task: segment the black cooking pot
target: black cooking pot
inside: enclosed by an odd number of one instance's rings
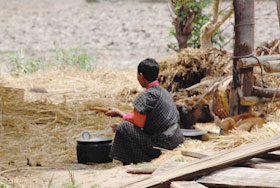
[[[82,139],[82,138],[77,140],[77,155],[78,163],[84,163],[82,164],[93,163],[107,163],[112,162],[112,159],[108,156],[111,148],[112,142],[112,138],[106,138],[92,137],[94,138],[86,139]]]

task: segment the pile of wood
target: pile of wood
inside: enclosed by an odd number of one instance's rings
[[[209,156],[201,155],[189,152],[184,152],[184,153],[201,159],[188,163],[176,163],[165,165],[164,164],[165,170],[161,167],[154,171],[152,175],[138,180],[121,187],[131,188],[142,187],[170,187],[174,188],[197,187],[257,187],[268,187],[273,188],[279,187],[280,183],[280,155],[279,151],[271,152],[280,149],[280,136],[276,136],[253,143],[237,147],[233,149]]]

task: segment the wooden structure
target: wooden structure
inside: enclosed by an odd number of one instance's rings
[[[276,136],[271,138],[254,143],[249,144],[238,147],[233,149],[229,151],[222,152],[218,154],[211,156],[205,157],[199,160],[172,168],[167,171],[155,174],[149,177],[141,178],[137,181],[126,185],[121,187],[131,188],[158,187],[168,187],[172,181],[185,180],[191,180],[198,177],[205,175],[208,173],[230,166],[234,165],[239,164],[257,156],[264,154],[268,152],[280,149],[280,136]],[[279,186],[280,184],[280,177],[279,179]]]
[[[254,41],[254,0],[235,0],[233,1],[235,16],[235,24],[234,28],[235,34],[235,40],[233,62],[233,83],[231,92],[230,107],[230,116],[238,115],[238,114],[249,111],[250,106],[254,105],[260,102],[269,102],[273,100],[279,100],[280,92],[275,89],[270,88],[258,87],[254,86],[253,71],[254,66],[260,66],[261,70],[263,66],[266,72],[280,72],[280,55],[268,56],[256,57],[253,55]],[[278,12],[280,6],[277,0],[277,4]]]

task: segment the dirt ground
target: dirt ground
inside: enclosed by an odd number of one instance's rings
[[[9,0],[11,1],[0,0],[1,9],[0,30],[0,63],[4,65],[7,60],[6,53],[10,51],[18,53],[23,52],[21,55],[31,58],[40,58],[46,61],[53,61],[55,55],[53,51],[55,47],[53,43],[56,42],[56,47],[67,49],[81,46],[85,52],[95,58],[98,64],[120,69],[135,68],[139,61],[147,57],[153,57],[157,59],[161,59],[171,52],[167,53],[167,45],[171,42],[175,42],[175,39],[169,35],[171,24],[171,18],[165,1],[143,0],[127,0],[123,1],[113,0],[100,0],[95,3],[87,3],[86,0],[44,0],[40,1],[32,0]],[[274,1],[256,1],[255,6],[255,46],[259,45],[261,42],[273,39],[280,36],[276,7]],[[234,17],[231,18],[222,28],[225,41],[230,41],[224,48],[231,50],[233,45],[232,41]],[[221,7],[228,7],[231,1],[225,1]]]
[[[54,41],[57,47],[67,49],[81,46],[84,51],[96,59],[96,64],[114,69],[134,69],[141,60],[147,57],[153,57],[159,60],[174,52],[166,52],[167,43],[175,42],[175,39],[169,36],[169,29],[171,22],[167,6],[165,1],[139,0],[113,1],[102,0],[92,3],[88,3],[84,0],[8,0],[0,0],[0,62],[2,75],[7,69],[8,59],[5,53],[12,52],[30,58],[40,58],[47,62],[55,60]],[[47,187],[51,184],[55,187],[71,187],[71,176],[80,188],[98,187],[103,188],[117,187],[139,178],[139,176],[126,173],[125,171],[132,166],[123,166],[117,161],[104,165],[79,165],[70,161],[66,161],[64,166],[51,167],[43,166],[42,168],[23,166],[16,167],[11,165],[10,170],[0,174],[0,181],[15,187]],[[255,1],[255,47],[262,42],[280,37],[279,27],[276,8],[274,1]],[[233,16],[222,28],[226,41],[232,39],[233,33]],[[224,47],[228,50],[232,50],[232,41]],[[0,164],[10,159],[0,157]],[[231,3],[227,0],[222,7],[226,7]],[[148,164],[140,164],[144,166]]]

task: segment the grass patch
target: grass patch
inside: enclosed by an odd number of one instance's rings
[[[35,72],[39,70],[47,69],[51,67],[57,67],[61,69],[64,69],[68,67],[74,67],[86,72],[92,71],[96,62],[96,59],[92,57],[83,51],[86,51],[82,49],[82,46],[80,46],[73,48],[66,49],[57,47],[56,42],[54,42],[54,49],[51,51],[54,52],[56,62],[46,62],[41,58],[31,58],[27,57],[24,53],[24,50],[20,50],[20,52],[9,52],[5,54],[7,56],[8,60],[9,72],[13,74],[29,74]]]
[[[77,67],[78,68],[84,71],[90,71],[93,69],[95,61],[92,57],[82,51],[82,47],[80,46],[73,48],[68,49],[58,48],[56,47],[56,43],[54,42],[55,47],[56,59],[60,64],[62,67],[63,68],[69,66]]]
[[[8,62],[10,70],[8,70],[12,73],[22,73],[27,74],[32,73],[45,68],[45,66],[43,62],[40,58],[36,59],[32,59],[25,57],[25,56],[22,50],[19,54],[13,53],[15,52],[10,52],[6,53],[6,55],[8,58]]]

